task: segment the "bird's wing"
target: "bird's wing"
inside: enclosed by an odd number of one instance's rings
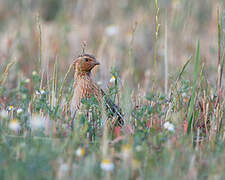
[[[112,100],[108,97],[107,96],[105,92],[101,89],[101,92],[103,97],[105,101],[106,107],[110,112],[110,113],[112,116],[116,114],[118,118],[117,117],[117,122],[120,127],[122,127],[124,124],[124,118],[121,112],[121,108],[112,102]]]

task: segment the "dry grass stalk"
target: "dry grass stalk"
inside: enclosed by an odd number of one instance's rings
[[[9,71],[11,68],[15,63],[16,62],[12,62],[8,64],[6,68],[0,81],[0,84],[1,86],[4,85],[5,82],[8,75]]]

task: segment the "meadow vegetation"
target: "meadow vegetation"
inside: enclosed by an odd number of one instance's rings
[[[65,1],[55,0],[0,0],[0,137],[0,179],[161,179],[225,179],[225,112],[223,71],[225,56],[225,0],[126,0],[120,1],[110,0],[106,1],[100,0],[69,0]],[[73,93],[73,60],[83,51],[95,55],[101,65],[93,71],[93,79],[103,88],[110,99],[121,107],[126,124],[121,128],[114,126],[112,117],[108,118],[104,108],[93,98],[83,100],[84,107],[73,122],[70,112],[70,103]],[[89,114],[85,115],[88,108]]]

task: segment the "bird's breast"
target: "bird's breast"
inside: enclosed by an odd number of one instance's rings
[[[79,109],[81,104],[81,100],[84,98],[86,98],[94,96],[98,101],[99,103],[101,100],[101,91],[99,87],[90,79],[79,79],[74,85],[74,93],[71,102],[71,112],[75,112]]]

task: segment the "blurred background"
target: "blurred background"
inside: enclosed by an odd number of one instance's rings
[[[201,63],[205,64],[208,80],[215,84],[217,60],[217,9],[223,10],[225,4],[225,0],[158,0],[158,5],[159,9],[158,20],[159,31],[158,36],[158,47],[156,50],[156,7],[155,0],[124,0],[120,1],[110,0],[105,1],[101,0],[68,0],[64,1],[58,0],[0,0],[0,60],[1,64],[0,71],[2,71],[10,61],[16,61],[17,63],[13,71],[9,75],[10,82],[15,82],[19,77],[30,77],[33,71],[38,69],[38,63],[41,53],[42,67],[46,76],[51,76],[55,62],[58,62],[59,77],[63,78],[74,58],[82,53],[82,42],[87,42],[86,52],[95,55],[102,65],[94,71],[96,80],[104,87],[111,77],[112,67],[116,67],[119,71],[119,75],[122,83],[129,82],[129,86],[134,87],[140,87],[146,90],[151,87],[152,83],[154,57],[156,51],[156,77],[157,87],[163,91],[164,85],[165,67],[164,58],[168,58],[168,64],[169,84],[174,76],[183,65],[191,56],[194,57],[197,39],[200,39],[201,47]],[[186,76],[191,79],[193,70],[194,59],[193,57],[190,66],[188,66]],[[70,73],[69,78],[71,81],[74,75]],[[17,86],[13,83],[10,83],[9,86]],[[164,35],[167,28],[167,36]]]

